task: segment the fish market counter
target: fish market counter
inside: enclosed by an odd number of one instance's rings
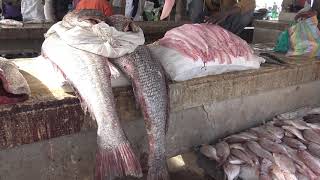
[[[320,62],[310,59],[288,58],[281,56],[281,58],[289,62],[289,66],[264,65],[260,70],[252,70],[205,77],[183,82],[170,82],[170,100],[171,110],[167,140],[167,156],[171,157],[188,151],[195,146],[213,141],[225,136],[251,127],[261,123],[277,114],[305,106],[320,106]],[[0,106],[0,179],[12,180],[17,179],[63,179],[67,180],[76,179],[87,180],[92,179],[94,165],[96,145],[96,125],[89,115],[84,115],[82,111],[78,100],[71,94],[66,93],[50,81],[50,74],[40,74],[41,66],[37,60],[31,59],[19,59],[19,65],[32,90],[32,96],[28,101],[14,105]],[[133,94],[130,87],[113,89],[116,100],[117,110],[124,128],[133,146],[143,160],[147,151],[146,133],[142,117],[135,105]]]
[[[26,24],[22,27],[12,27],[0,25],[0,54],[9,53],[19,53],[40,52],[42,44],[44,40],[44,35],[47,31],[53,24],[47,23],[42,24]],[[150,43],[155,41],[162,37],[165,33],[167,31],[173,28],[182,25],[188,22],[181,22],[177,23],[177,22],[162,21],[160,22],[136,22],[143,30],[145,34],[146,42]]]

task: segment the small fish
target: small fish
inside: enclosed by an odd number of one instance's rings
[[[275,143],[267,139],[263,138],[262,138],[258,141],[261,146],[262,147],[269,151],[270,152],[274,153],[287,154],[287,152],[285,148],[280,144]]]
[[[229,145],[230,149],[238,149],[244,151],[245,151],[245,148],[241,145],[243,144],[237,143]]]
[[[239,165],[235,165],[228,163],[226,163],[223,167],[223,168],[228,180],[235,180],[233,179],[237,178],[240,173],[240,167]]]
[[[284,175],[280,168],[278,166],[274,165],[273,165],[271,169],[272,169],[271,172],[274,176],[273,180],[274,179],[281,180],[286,180]]]
[[[226,142],[223,141],[219,142],[218,145],[217,143],[215,147],[217,154],[218,159],[219,157],[220,163],[221,163],[225,162],[230,154],[230,150],[229,146]]]
[[[301,120],[285,120],[284,122],[288,125],[292,126],[299,130],[303,130],[310,129],[310,128],[305,121]]]
[[[308,126],[312,129],[316,130],[320,130],[320,124],[316,123],[307,123]]]
[[[231,164],[236,165],[241,165],[246,163],[246,162],[232,155],[231,154],[228,158],[228,162]]]
[[[275,135],[277,138],[282,139],[284,136],[284,130],[278,127],[276,127],[272,125],[266,125],[265,128],[266,126],[267,131]]]
[[[209,145],[203,145],[202,147],[201,145],[200,151],[201,153],[210,159],[212,159],[218,162],[219,162],[219,158],[218,158],[216,150],[213,146]]]
[[[260,175],[259,179],[262,180],[260,179],[265,180],[269,180],[269,179],[271,180],[271,178],[269,174],[270,170],[271,172],[271,168],[273,164],[273,163],[267,159],[262,159],[260,168]]]
[[[291,119],[295,119],[303,117],[308,114],[308,111],[309,113],[312,109],[313,108],[305,107],[303,108],[301,108],[296,110],[292,112],[288,112],[277,116],[278,119],[286,120]]]
[[[265,138],[278,143],[281,143],[281,139],[280,139],[276,136],[275,135],[268,132],[268,131],[261,127],[256,127],[258,128],[253,128],[249,130],[252,131],[258,135],[260,139],[261,138]]]
[[[297,150],[293,149],[286,145],[283,145],[286,149],[288,153],[288,157],[290,157],[295,163],[300,165],[304,165],[304,164],[298,156],[297,154]]]
[[[275,160],[275,162],[280,169],[284,172],[286,172],[290,173],[295,174],[296,170],[294,162],[289,158],[287,156],[280,154],[274,153],[273,156]]]
[[[309,168],[304,164],[296,164],[297,172],[303,175],[308,177],[309,179],[313,180],[317,178],[317,174],[316,176],[315,173]]]
[[[231,143],[241,143],[246,142],[252,140],[256,140],[258,138],[255,134],[248,132],[243,132],[243,133],[232,135],[226,138],[225,139],[226,142]]]
[[[288,131],[300,139],[304,141],[306,140],[304,139],[302,134],[299,130],[292,126],[282,126],[282,128]]]
[[[231,149],[231,154],[236,157],[247,163],[252,166],[254,165],[253,161],[252,160],[248,154],[244,151],[236,149]]]
[[[286,180],[298,180],[297,176],[294,174],[287,172],[283,172],[284,175]]]
[[[250,157],[253,161],[254,162],[254,166],[259,167],[260,166],[259,157],[254,153],[246,146],[245,149],[245,151]]]
[[[255,180],[259,180],[259,169],[256,167],[244,165],[242,165],[241,168],[240,173],[238,179],[242,179]]]
[[[299,158],[313,171],[316,175],[320,176],[320,161],[307,152],[308,151],[302,150],[298,150],[298,154],[297,152]]]
[[[288,131],[285,131],[285,137],[294,138],[295,138],[297,137]]]
[[[284,137],[282,140],[284,143],[292,148],[294,148],[298,150],[304,150],[308,148],[301,142],[299,140],[287,137]]]
[[[308,114],[308,115],[303,117],[304,120],[308,123],[320,123],[320,114]]]
[[[273,162],[274,162],[274,159],[271,153],[263,149],[257,142],[251,141],[246,143],[247,146],[253,153],[262,158],[265,158]]]
[[[320,157],[320,145],[313,143],[309,143],[308,147],[308,151],[313,155],[318,157],[319,159]]]
[[[296,176],[298,180],[310,180],[310,178],[309,177],[299,173],[297,173]]]
[[[310,129],[306,130],[304,130],[303,133],[304,138],[309,141],[312,142],[313,142],[320,145],[320,135],[314,131]]]

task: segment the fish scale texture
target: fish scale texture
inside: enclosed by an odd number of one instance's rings
[[[168,103],[168,92],[165,75],[160,63],[151,57],[149,49],[145,46],[139,46],[134,52],[120,58],[114,59],[112,61],[114,65],[121,69],[131,80],[133,85],[135,97],[139,104],[144,116],[149,142],[149,158],[148,163],[149,169],[148,176],[148,180],[164,180],[169,179],[166,165],[165,142],[166,129],[168,118],[168,112],[169,108]]]

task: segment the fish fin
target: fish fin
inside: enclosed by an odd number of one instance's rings
[[[158,159],[155,163],[157,164],[154,166],[150,166],[149,171],[148,169],[148,174],[147,179],[150,180],[168,180],[170,179],[166,162],[165,158],[163,161],[159,161]]]
[[[96,154],[95,180],[102,180],[108,177],[108,179],[112,179],[117,177],[130,176],[141,178],[142,176],[142,172],[139,160],[136,157],[129,143],[125,143],[111,150],[106,150],[98,147]]]

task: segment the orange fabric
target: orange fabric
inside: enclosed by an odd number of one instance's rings
[[[94,9],[102,11],[106,16],[111,16],[113,14],[112,10],[112,6],[110,4],[107,0],[81,0],[78,4],[76,8],[76,10],[89,9]]]

